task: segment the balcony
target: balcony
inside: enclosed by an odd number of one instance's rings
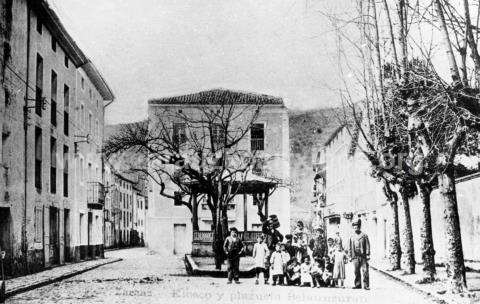
[[[105,196],[105,191],[104,186],[102,183],[98,182],[88,182],[87,185],[87,204],[88,208],[93,209],[102,210],[104,206]]]

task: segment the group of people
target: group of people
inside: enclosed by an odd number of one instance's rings
[[[271,221],[267,219],[263,223],[262,230],[263,234],[257,238],[257,242],[254,245],[252,254],[255,264],[256,277],[255,284],[259,284],[260,275],[263,274],[265,284],[279,285],[303,286],[308,287],[344,287],[344,281],[346,277],[345,266],[350,260],[353,264],[355,279],[354,288],[362,288],[362,276],[364,289],[369,289],[368,261],[370,254],[370,247],[368,236],[361,231],[361,220],[353,221],[354,232],[345,247],[342,239],[338,233],[334,238],[329,238],[325,241],[324,233],[321,228],[315,230],[314,235],[311,235],[300,220],[292,234],[282,235]],[[238,235],[237,228],[231,228],[229,237],[225,240],[224,247],[227,258],[228,283],[239,282],[239,260],[245,248]]]

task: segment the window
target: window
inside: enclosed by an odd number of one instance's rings
[[[176,146],[180,146],[182,144],[186,142],[186,135],[185,124],[183,123],[174,123],[173,126],[173,141]]]
[[[36,29],[39,34],[42,34],[42,22],[41,17],[38,16],[37,18]]]
[[[42,132],[41,128],[37,127],[35,127],[35,180],[34,178],[35,183],[35,187],[39,190],[41,190],[42,186],[42,136]]]
[[[92,91],[90,87],[89,89],[89,95],[90,101],[92,98]]]
[[[63,91],[64,99],[64,135],[69,136],[69,108],[70,104],[69,99],[70,101],[70,96],[69,87],[66,85],[64,85],[64,93]]]
[[[69,66],[69,59],[67,55],[65,55],[64,58],[64,64],[67,69]]]
[[[35,207],[35,223],[34,221],[35,229],[35,242],[37,242],[39,243],[43,241],[42,239],[43,235],[43,212],[41,207]]]
[[[181,206],[182,204],[182,199],[181,192],[177,191],[175,191],[174,194],[174,206]]]
[[[251,150],[254,151],[263,151],[264,149],[264,124],[253,124],[251,130]]]
[[[80,158],[80,167],[79,169],[80,181],[82,181],[83,183],[84,179],[84,162],[83,158]]]
[[[57,75],[56,73],[53,69],[51,72],[51,123],[53,126],[57,126]]]
[[[88,129],[90,134],[92,134],[92,115],[93,114],[89,113],[88,118]]]
[[[37,53],[36,70],[36,86],[35,107],[35,113],[40,116],[42,116],[42,112],[43,102],[42,98],[43,92],[43,58],[38,54]]]
[[[214,124],[212,127],[212,139],[214,144],[219,145],[223,145],[225,137],[225,132],[223,127],[219,124]]]
[[[255,158],[253,161],[252,172],[253,174],[258,175],[262,175],[264,170],[263,171],[264,164],[264,160],[260,158]]]
[[[51,47],[54,52],[56,52],[57,47],[57,43],[54,37],[52,35],[51,42]]]
[[[65,145],[64,144],[63,151],[63,195],[64,197],[68,197],[68,189],[69,181],[68,183],[69,173],[69,147]]]
[[[53,137],[51,137],[50,142],[50,156],[51,160],[50,177],[50,192],[52,193],[56,193],[56,177],[57,155],[57,148],[56,139]]]
[[[81,79],[81,86],[82,90],[85,89],[85,81],[83,77]]]
[[[81,116],[80,118],[79,116],[79,121],[83,126],[85,123],[85,114],[84,105],[82,104],[80,108],[81,110],[80,114]]]

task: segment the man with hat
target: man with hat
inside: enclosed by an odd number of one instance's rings
[[[265,272],[265,284],[268,284],[268,281],[270,273],[269,271],[270,267],[270,258],[271,254],[275,251],[275,247],[277,243],[281,243],[283,240],[283,236],[277,229],[279,226],[278,216],[274,215],[270,215],[268,218],[260,212],[258,213],[262,222],[262,231],[265,237],[265,242],[269,250],[268,256],[266,257],[265,266],[266,271]]]
[[[369,267],[368,263],[370,256],[370,246],[368,236],[361,231],[361,220],[359,219],[352,222],[352,226],[354,230],[354,234],[350,237],[349,244],[349,252],[350,260],[353,262],[355,278],[354,283],[354,289],[358,289],[362,288],[362,283],[361,277],[363,277],[363,288],[367,290],[369,289]]]

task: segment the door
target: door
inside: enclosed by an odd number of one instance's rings
[[[12,260],[12,245],[10,235],[10,227],[12,222],[9,208],[0,208],[0,251],[5,251],[4,267],[5,275],[9,276],[13,274],[11,270]]]
[[[59,225],[58,208],[50,207],[49,210],[49,242],[50,242],[49,246],[49,250],[50,264],[54,265],[59,263],[59,253],[60,249],[59,238]]]
[[[174,224],[174,254],[183,254],[187,253],[187,245],[186,224]]]
[[[70,247],[70,218],[69,209],[64,209],[64,231],[63,229],[64,235],[64,257],[65,261],[70,261],[70,257],[69,253]]]
[[[88,212],[88,214],[87,239],[88,256],[91,257],[93,257],[93,251],[91,245],[92,245],[93,237],[93,217],[91,212]]]

